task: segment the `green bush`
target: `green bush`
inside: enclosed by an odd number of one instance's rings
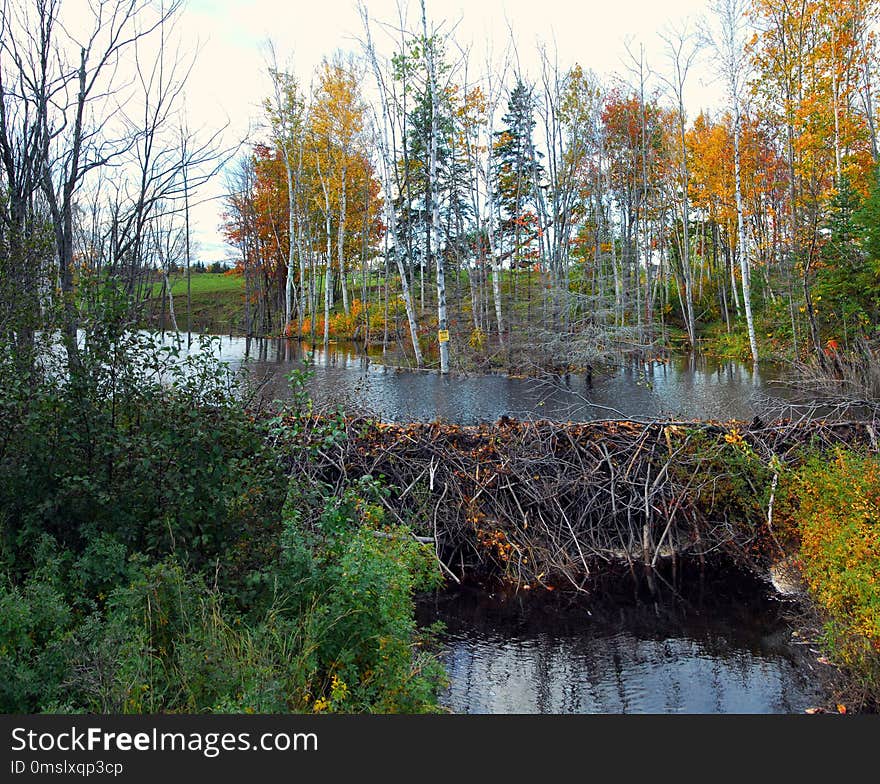
[[[299,515],[288,507],[281,560],[269,573],[275,589],[268,604],[239,611],[200,576],[191,574],[173,559],[151,564],[139,557],[130,565],[131,581],[110,592],[104,613],[92,613],[67,639],[75,652],[66,679],[65,702],[47,704],[55,710],[101,713],[216,711],[270,713],[294,711],[419,712],[434,710],[444,674],[437,658],[425,648],[431,636],[416,629],[413,600],[415,590],[436,586],[440,577],[431,549],[417,543],[405,527],[386,527],[379,509],[367,497],[377,489],[370,483],[359,483],[340,498],[328,497],[311,536],[303,536]]]
[[[294,406],[277,417],[255,416],[243,406],[235,377],[212,353],[208,342],[187,355],[180,343],[165,345],[156,336],[127,330],[127,305],[111,283],[82,292],[84,323],[78,362],[68,365],[52,342],[39,346],[33,363],[15,361],[16,344],[0,340],[0,552],[0,711],[12,713],[41,711],[107,713],[150,712],[422,711],[434,709],[443,672],[435,656],[426,652],[414,620],[413,592],[438,584],[434,552],[416,543],[405,527],[385,527],[373,482],[357,483],[336,497],[319,487],[289,489],[284,467],[287,450],[327,448],[346,435],[340,416],[325,420],[323,431],[299,427],[297,416],[311,414],[302,372],[293,373]]]
[[[313,626],[307,617],[286,617],[273,606],[259,622],[250,625],[197,575],[192,575],[171,559],[154,565],[144,564],[130,584],[116,588],[108,600],[106,614],[89,617],[77,631],[74,665],[76,676],[67,691],[62,710],[82,710],[95,713],[188,712],[221,711],[278,713],[305,709],[307,685],[310,675],[308,635]]]
[[[23,383],[13,363],[0,364],[3,387],[11,392],[2,405],[7,437],[0,446],[0,546],[6,567],[21,576],[30,564],[35,544],[46,533],[82,561],[90,587],[100,587],[100,569],[109,569],[111,581],[118,575],[126,554],[142,552],[159,559],[173,552],[197,568],[221,560],[231,578],[251,565],[229,562],[245,551],[235,545],[262,534],[269,520],[277,527],[285,480],[279,462],[266,440],[265,426],[251,417],[240,403],[235,376],[212,355],[209,341],[187,357],[180,345],[165,345],[154,336],[97,323],[87,324],[78,370],[37,366]]]
[[[0,580],[0,711],[7,713],[29,713],[55,700],[62,691],[68,672],[69,640],[74,620],[74,614],[64,595],[60,580],[58,559],[54,556],[50,542],[45,540],[39,552],[46,560],[19,587],[8,580]]]
[[[281,572],[283,583],[300,604],[317,596],[316,614],[326,624],[316,653],[326,681],[314,692],[317,708],[351,711],[420,712],[436,709],[436,696],[445,674],[434,656],[426,651],[430,646],[430,633],[420,634],[415,624],[413,598],[416,591],[437,587],[442,579],[432,549],[417,542],[407,526],[387,525],[378,497],[383,489],[367,476],[338,496],[327,497],[318,519],[310,523],[302,511],[314,503],[313,488],[305,492],[294,478],[285,508]]]

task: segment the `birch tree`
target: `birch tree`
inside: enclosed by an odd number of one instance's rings
[[[389,88],[383,76],[372,40],[369,15],[365,5],[361,4],[359,7],[365,31],[365,51],[376,81],[381,120],[377,117],[374,123],[374,137],[380,161],[380,177],[384,193],[384,202],[386,226],[392,238],[394,259],[400,276],[402,293],[416,365],[420,368],[424,363],[418,339],[418,327],[407,272],[405,265],[396,216],[393,205],[394,183],[394,172],[397,168],[394,152],[397,148],[397,136],[395,123],[389,105],[391,96]]]
[[[430,171],[429,175],[431,207],[431,245],[428,255],[434,254],[436,274],[438,319],[438,335],[440,358],[440,371],[443,375],[449,372],[449,343],[445,275],[445,260],[440,247],[439,180],[437,173],[437,150],[439,139],[439,105],[440,97],[438,92],[435,56],[434,34],[429,39],[425,0],[420,0],[423,37],[423,48],[427,73],[431,114],[430,159]]]
[[[295,77],[289,73],[279,70],[274,52],[270,44],[270,54],[272,61],[269,71],[273,88],[273,97],[266,104],[273,140],[279,151],[286,175],[288,200],[288,248],[284,306],[284,325],[289,325],[292,319],[293,300],[296,295],[295,276],[296,252],[295,239],[296,235],[295,214],[296,189],[294,173],[297,157],[301,160],[306,109],[305,101]],[[298,319],[298,333],[302,336],[302,322],[305,312],[305,276],[303,254],[299,253],[300,277]]]
[[[752,306],[749,255],[744,216],[740,149],[741,145],[741,110],[743,90],[748,78],[748,61],[746,51],[748,35],[746,24],[747,0],[714,0],[713,9],[719,21],[719,35],[714,43],[720,71],[724,79],[729,104],[733,119],[733,157],[738,246],[743,302],[753,363],[757,364],[759,359]]]
[[[679,152],[680,189],[678,202],[682,224],[681,255],[681,264],[685,290],[684,299],[686,329],[690,346],[695,349],[697,345],[694,307],[693,272],[691,262],[689,200],[689,175],[686,139],[686,112],[684,104],[684,92],[688,74],[697,56],[699,49],[699,43],[685,25],[675,30],[671,30],[661,36],[666,45],[668,61],[671,69],[671,74],[661,77],[671,90],[677,113]]]

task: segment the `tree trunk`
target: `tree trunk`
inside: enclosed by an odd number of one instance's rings
[[[753,363],[757,365],[759,359],[751,301],[750,278],[750,271],[747,248],[747,241],[744,221],[741,182],[740,153],[740,113],[738,103],[734,105],[734,131],[733,135],[734,151],[735,195],[736,205],[740,267],[742,282],[743,304],[746,316],[747,327]]]
[[[449,351],[445,272],[445,262],[439,246],[440,230],[437,165],[437,151],[439,132],[439,113],[438,109],[439,97],[437,89],[435,67],[433,56],[433,48],[428,39],[425,1],[421,0],[422,20],[424,39],[424,48],[428,73],[431,105],[430,170],[431,220],[432,231],[431,243],[435,256],[437,292],[438,300],[438,335],[440,358],[440,373],[446,375],[449,371]]]
[[[348,292],[348,286],[344,254],[344,241],[346,218],[347,203],[346,182],[346,166],[343,164],[341,175],[341,189],[338,231],[337,246],[338,244],[338,264],[344,314],[348,315],[350,311]]]

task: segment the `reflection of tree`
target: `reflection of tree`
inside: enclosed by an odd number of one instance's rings
[[[643,583],[624,582],[592,594],[588,601],[569,601],[567,597],[531,595],[495,600],[461,594],[436,608],[449,627],[447,666],[454,683],[451,696],[453,708],[500,712],[583,713],[660,712],[794,712],[809,703],[811,684],[798,674],[778,636],[769,647],[765,643],[768,628],[785,622],[768,603],[743,599],[737,586],[711,579],[693,582],[678,576],[666,585],[657,580],[653,597]]]

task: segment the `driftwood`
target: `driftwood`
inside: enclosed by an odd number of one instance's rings
[[[314,434],[313,450],[297,450],[290,468],[309,482],[319,482],[339,490],[345,482],[368,475],[381,480],[392,492],[384,500],[389,518],[410,524],[415,535],[433,540],[444,571],[458,579],[488,571],[521,585],[563,583],[582,589],[594,570],[612,562],[656,566],[660,559],[687,557],[702,559],[719,552],[753,563],[779,555],[773,520],[773,506],[779,472],[798,463],[807,444],[820,449],[857,444],[877,447],[872,427],[858,422],[788,421],[765,423],[662,421],[649,422],[611,421],[571,423],[501,419],[495,423],[470,427],[436,423],[388,424],[357,417],[345,420],[346,437],[325,448],[320,441],[320,417],[299,422],[307,441]]]

